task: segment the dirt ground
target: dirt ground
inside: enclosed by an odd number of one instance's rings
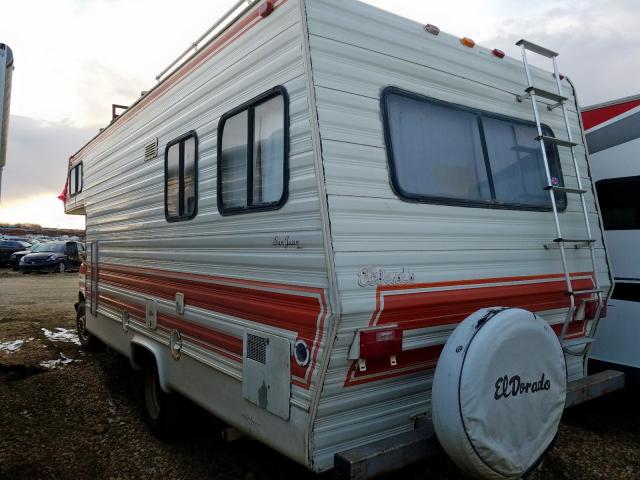
[[[87,353],[81,350],[73,333],[75,318],[73,305],[77,298],[77,274],[25,275],[0,269],[0,479],[127,479],[152,477],[167,479],[319,479],[287,459],[254,441],[244,439],[228,444],[221,439],[219,423],[186,402],[190,413],[185,431],[170,444],[158,441],[148,433],[141,418],[142,402],[139,377],[129,368],[128,362],[113,352]],[[556,446],[540,468],[530,478],[534,480],[567,479],[640,479],[640,395],[623,392],[582,405],[566,412]],[[446,458],[441,457],[411,467],[388,477],[402,479],[453,479],[464,478]]]

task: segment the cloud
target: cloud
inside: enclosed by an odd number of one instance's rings
[[[560,71],[570,76],[575,83],[581,104],[588,105],[640,93],[640,87],[637,81],[640,76],[640,31],[636,23],[640,15],[640,1],[630,0],[539,0],[530,8],[523,3],[510,0],[458,1],[455,6],[447,3],[431,2],[416,2],[412,0],[363,0],[369,3],[422,23],[432,23],[438,26],[445,32],[461,36],[469,36],[483,46],[501,49],[514,58],[521,59],[519,48],[514,45],[517,40],[524,38],[556,51],[560,54],[558,60]],[[549,60],[531,55],[531,63],[546,69],[552,69]]]
[[[513,44],[522,37],[556,51],[560,54],[558,60],[560,71],[568,75],[575,83],[580,103],[584,106],[640,93],[637,80],[640,76],[640,31],[637,27],[637,20],[640,16],[640,2],[625,0],[611,0],[607,2],[584,0],[580,2],[570,1],[550,3],[536,9],[537,15],[513,16],[505,19],[498,27],[495,34],[482,41],[488,45],[503,45],[502,49],[512,56],[520,57],[519,49]],[[534,64],[550,70],[551,62],[546,58],[529,55]]]
[[[50,122],[11,114],[10,120],[7,159],[7,164],[3,172],[2,192],[1,203],[14,202],[22,198],[49,194],[56,197],[62,189],[66,178],[68,158],[98,132],[96,128],[78,128],[63,122]]]

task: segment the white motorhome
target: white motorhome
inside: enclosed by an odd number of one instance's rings
[[[624,378],[613,372],[587,378],[584,362],[611,284],[573,87],[560,77],[489,49],[355,1],[264,0],[240,3],[197,49],[69,159],[67,212],[86,215],[88,257],[78,305],[78,332],[85,345],[98,339],[130,358],[133,366],[144,370],[148,424],[161,434],[168,421],[172,392],[186,396],[238,430],[265,443],[317,473],[336,467],[346,478],[365,478],[422,458],[433,449],[434,428],[444,449],[468,472],[482,478],[517,478],[533,467],[554,440],[563,408],[620,386]],[[522,40],[522,51],[555,59],[556,53]]]
[[[638,381],[640,377],[640,256],[637,249],[640,244],[640,95],[586,107],[582,111],[587,146],[590,153],[592,176],[595,182],[616,286],[608,303],[608,317],[599,330],[590,357],[593,368],[608,368],[613,365],[619,369],[623,369]]]

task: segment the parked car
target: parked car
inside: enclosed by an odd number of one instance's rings
[[[22,251],[32,246],[28,243],[22,240],[4,239],[0,239],[0,265],[6,265],[14,252]]]
[[[29,253],[21,258],[19,262],[19,268],[23,273],[38,272],[62,272],[74,270],[78,270],[81,263],[81,257],[84,253],[84,244],[74,241],[59,241],[35,245]]]
[[[7,265],[11,267],[15,271],[19,271],[19,263],[22,257],[30,253],[33,249],[38,243],[26,247],[26,249],[12,253],[7,261]]]

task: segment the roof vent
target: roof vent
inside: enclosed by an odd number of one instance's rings
[[[144,146],[144,160],[146,161],[154,159],[158,156],[158,138],[154,137],[146,142]]]

